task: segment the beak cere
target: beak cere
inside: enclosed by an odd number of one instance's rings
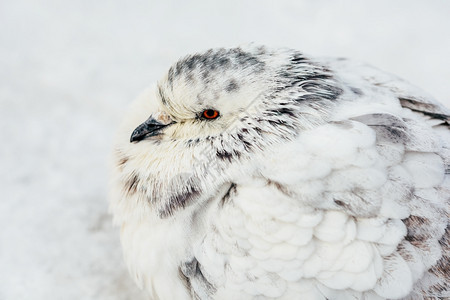
[[[158,121],[152,117],[150,117],[150,118],[136,128],[131,135],[130,140],[130,142],[138,142],[142,140],[150,137],[159,135],[164,127],[171,125],[173,122],[172,123],[164,124]]]

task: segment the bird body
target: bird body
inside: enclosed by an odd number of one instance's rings
[[[111,207],[115,222],[120,226],[125,260],[136,283],[154,299],[420,299],[450,296],[449,253],[450,145],[449,112],[428,95],[398,78],[363,64],[341,59],[311,59],[294,50],[273,50],[262,47],[211,50],[181,59],[156,86],[142,94],[130,109],[118,135],[114,153]]]

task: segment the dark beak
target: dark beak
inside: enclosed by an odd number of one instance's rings
[[[164,124],[151,117],[150,118],[136,128],[133,132],[130,138],[130,142],[138,142],[149,137],[156,136],[160,134],[162,129],[167,126],[168,126],[174,123]]]

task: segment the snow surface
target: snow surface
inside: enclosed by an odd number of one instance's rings
[[[107,161],[115,128],[128,104],[143,89],[158,78],[179,57],[188,53],[218,46],[234,46],[248,42],[296,48],[316,56],[344,56],[362,60],[408,79],[450,106],[450,1],[388,1],[298,1],[182,1],[104,0],[100,1],[4,0],[0,2],[0,137],[3,141],[0,149],[1,199],[0,206],[0,299],[144,299],[129,278],[122,260],[117,229],[111,226],[111,219],[107,212]]]

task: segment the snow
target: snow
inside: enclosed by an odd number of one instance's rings
[[[2,198],[0,204],[0,299],[144,299],[128,276],[122,257],[117,229],[113,228],[107,210],[107,163],[114,131],[129,102],[143,89],[158,78],[180,56],[212,47],[237,45],[252,42],[274,46],[294,47],[314,56],[343,56],[362,60],[405,78],[421,87],[450,107],[450,2],[446,1],[327,1],[323,0],[309,1],[184,1],[104,0],[99,1],[5,0],[0,3],[0,137],[3,141],[0,150],[0,166]]]

